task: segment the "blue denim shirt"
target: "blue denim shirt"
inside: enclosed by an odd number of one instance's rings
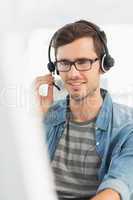
[[[97,191],[98,192],[105,189],[110,188],[118,192],[121,196],[121,200],[133,200],[133,195],[132,197],[133,189],[133,109],[126,106],[115,103],[113,103],[111,98],[108,92],[102,89],[101,91],[104,98],[103,104],[101,108],[97,117],[96,124],[96,148],[97,152],[101,159],[101,165],[98,174],[99,179],[101,182]],[[46,139],[48,146],[48,150],[52,161],[57,145],[62,135],[66,124],[66,100],[60,100],[56,103],[52,105],[44,119],[45,129],[47,138]]]

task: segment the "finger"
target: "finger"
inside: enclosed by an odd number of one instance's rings
[[[53,99],[53,85],[49,85],[48,88],[48,94],[47,92],[48,97],[52,97]]]
[[[53,95],[53,83],[46,86],[49,86],[47,87],[49,88],[45,87],[46,83],[45,85],[43,84],[40,85],[40,86],[36,88],[36,92],[38,96],[42,96],[47,97],[45,96],[52,97]]]
[[[43,80],[48,80],[48,79],[53,77],[52,74],[46,74],[48,75],[40,76],[36,77],[35,81],[39,81],[45,79]]]
[[[36,82],[34,86],[35,90],[38,89],[39,89],[40,86],[44,84],[51,85],[53,85],[54,79],[50,79],[46,81],[45,80],[41,80],[37,82]]]

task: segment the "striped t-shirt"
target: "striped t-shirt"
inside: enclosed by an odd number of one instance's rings
[[[69,133],[67,136],[66,131],[66,127],[57,147],[52,164],[55,180],[56,191],[59,196],[59,198],[75,198],[86,197],[90,198],[96,194],[96,191],[98,187],[99,183],[97,176],[98,168],[99,168],[100,160],[99,156],[97,154],[95,146],[95,123],[94,121],[88,122],[74,122],[70,121],[69,124]]]

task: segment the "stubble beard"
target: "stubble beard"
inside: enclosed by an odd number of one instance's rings
[[[76,102],[74,103],[80,103],[86,100],[87,100],[88,97],[93,97],[94,96],[96,91],[98,88],[99,87],[96,87],[92,90],[87,92],[87,94],[85,95],[81,94],[83,95],[77,94],[70,94],[70,98]]]

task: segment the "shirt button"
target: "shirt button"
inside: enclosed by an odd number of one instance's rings
[[[98,130],[98,127],[96,125],[95,129]]]
[[[99,142],[97,142],[96,144],[98,147],[99,143]]]

